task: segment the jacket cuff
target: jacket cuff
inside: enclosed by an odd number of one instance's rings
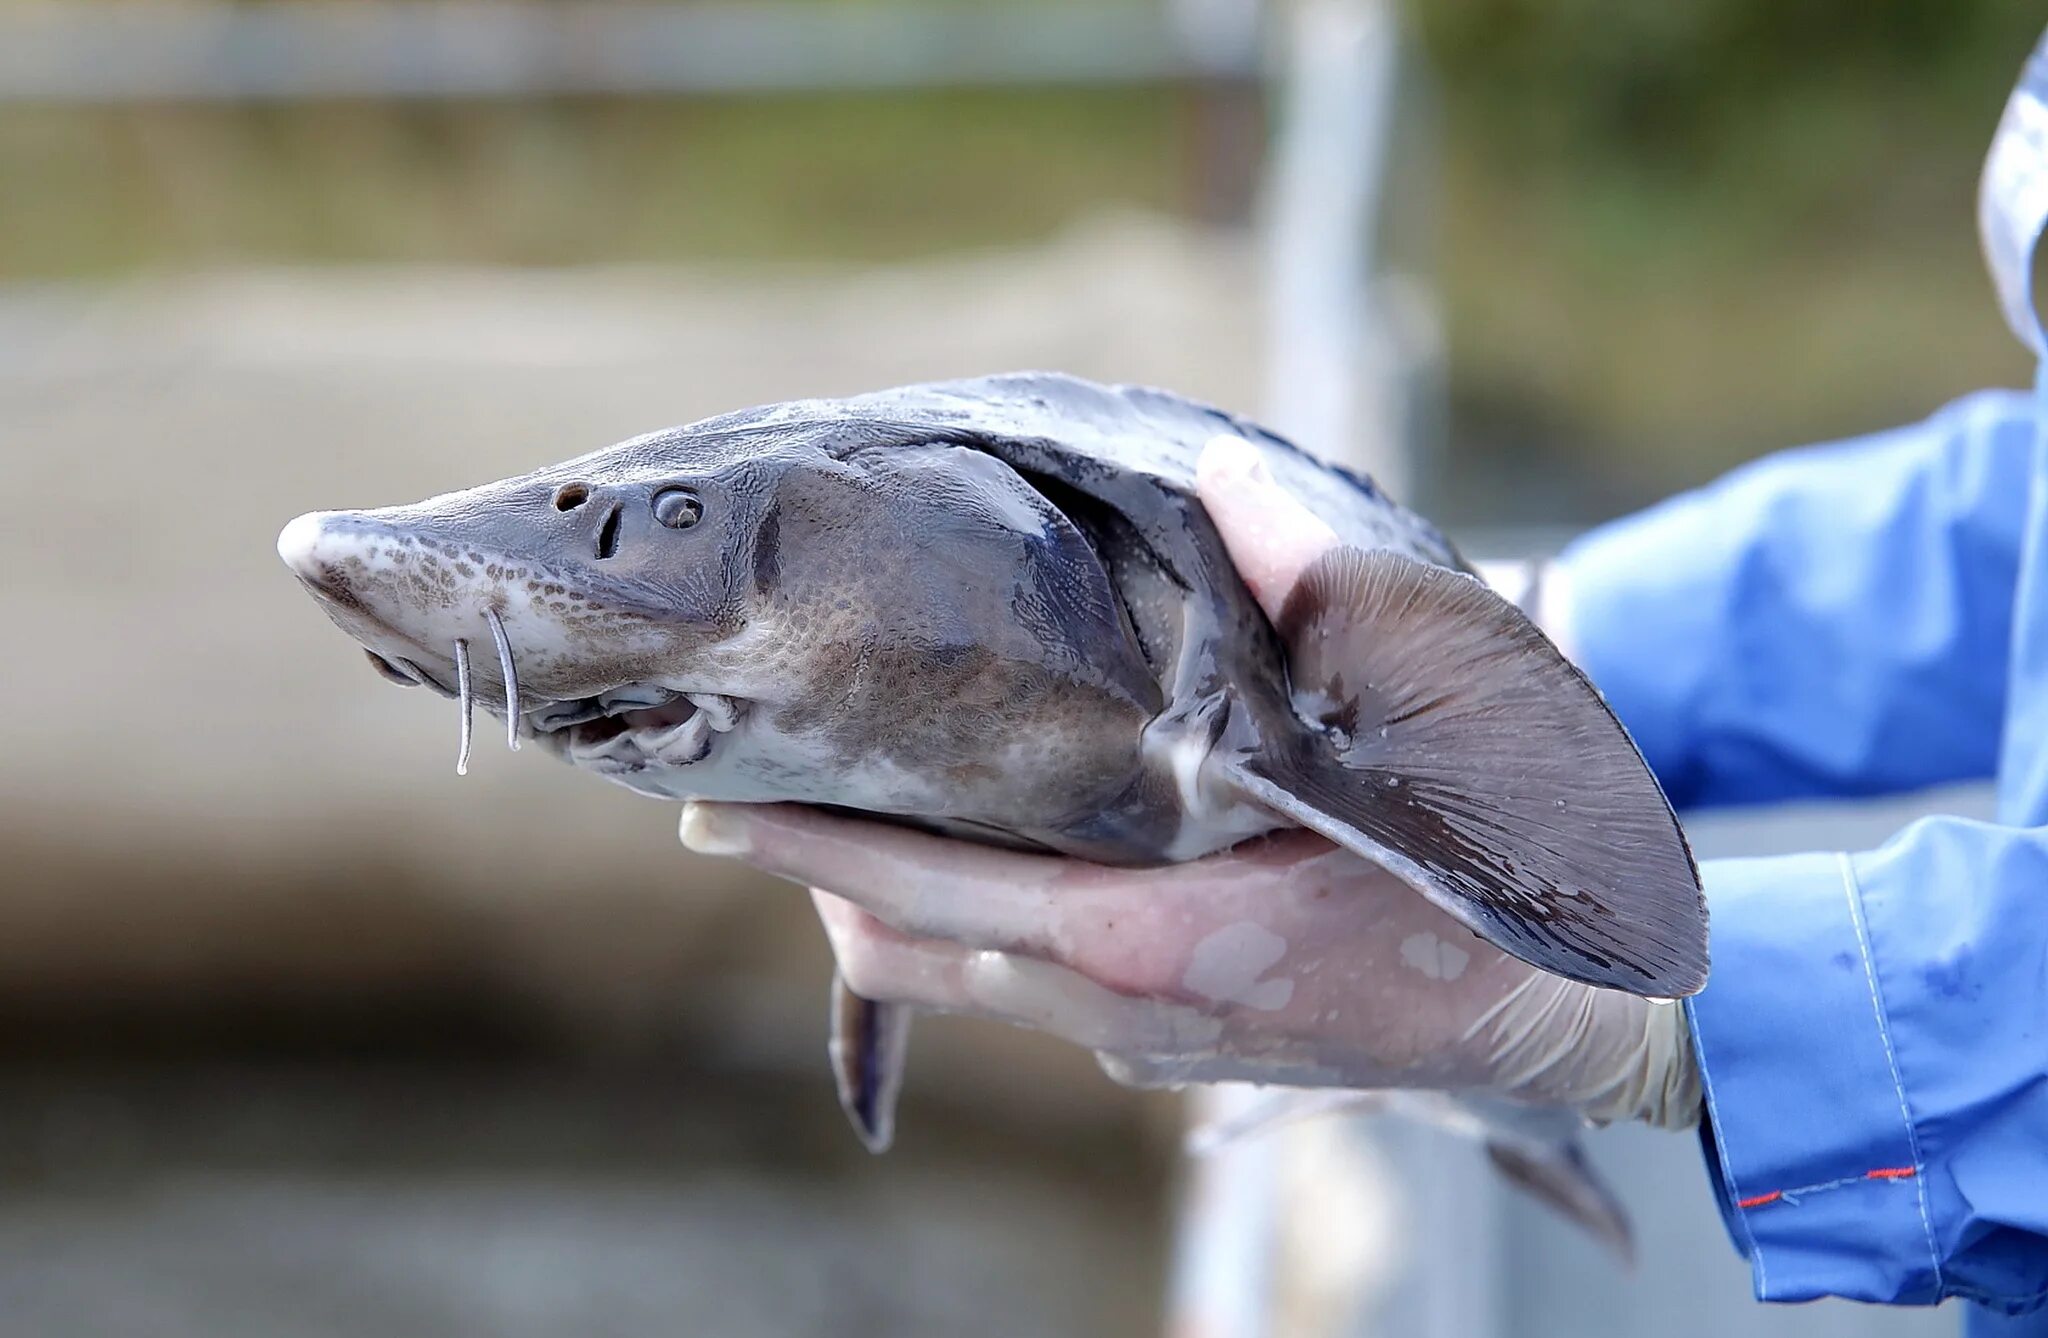
[[[1710,862],[1704,869],[1712,918],[1713,971],[1706,989],[1686,1004],[1706,1098],[1709,1166],[1728,1231],[1752,1267],[1755,1292],[1760,1301],[1801,1301],[1831,1295],[1884,1303],[1935,1303],[1942,1295],[1916,1137],[1900,1078],[1853,866],[1847,857],[1833,854]]]

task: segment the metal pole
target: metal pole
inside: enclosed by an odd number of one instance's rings
[[[1281,1240],[1279,1220],[1281,1171],[1278,1143],[1272,1138],[1254,1136],[1189,1162],[1184,1169],[1168,1301],[1169,1338],[1274,1338],[1275,1273]],[[1230,1121],[1259,1099],[1255,1089],[1232,1087],[1196,1087],[1189,1096],[1189,1117],[1194,1127]]]
[[[1264,186],[1267,421],[1309,449],[1365,470],[1398,492],[1413,478],[1394,389],[1401,369],[1375,327],[1371,290],[1384,175],[1389,155],[1398,61],[1396,20],[1384,0],[1300,0],[1281,9],[1281,106]],[[1369,1145],[1344,1156],[1327,1129],[1307,1134],[1328,1177],[1349,1177],[1354,1195],[1298,1192],[1304,1177],[1290,1174],[1290,1134],[1253,1135],[1193,1162],[1186,1170],[1169,1306],[1172,1338],[1270,1338],[1277,1333],[1341,1335],[1388,1282],[1383,1272],[1344,1251],[1352,1277],[1332,1283],[1313,1262],[1289,1257],[1287,1212],[1343,1204],[1361,1220],[1386,1207],[1388,1177],[1373,1173]],[[1190,1100],[1190,1116],[1199,1122],[1226,1120],[1259,1098],[1251,1088],[1199,1090]]]
[[[1268,421],[1304,446],[1370,472],[1398,496],[1412,479],[1385,370],[1369,361],[1377,322],[1372,289],[1385,174],[1393,128],[1398,48],[1396,19],[1384,0],[1301,0],[1286,10],[1281,124],[1266,184],[1267,406]]]
[[[1258,51],[1214,0],[1167,9],[1134,4],[1095,6],[953,6],[910,2],[841,7],[716,0],[682,6],[650,0],[596,0],[570,5],[538,5],[512,0],[288,0],[256,7],[215,0],[21,0],[0,6],[0,101],[85,104],[181,101],[288,101],[320,98],[449,99],[586,94],[696,95],[989,86],[1116,85],[1250,77]]]

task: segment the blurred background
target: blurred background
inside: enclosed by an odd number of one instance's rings
[[[841,1126],[823,1059],[826,951],[801,897],[681,852],[669,810],[532,756],[485,751],[458,782],[452,709],[382,685],[274,560],[274,532],[298,511],[401,501],[554,461],[647,429],[761,401],[1031,365],[1167,386],[1266,417],[1313,448],[1369,464],[1477,553],[1523,551],[1787,444],[1884,426],[2028,370],[1997,316],[1975,247],[1973,183],[1999,109],[2043,15],[2003,0],[1269,0],[764,0],[722,4],[391,0],[0,0],[0,609],[9,710],[0,731],[0,1322],[7,1335],[629,1335],[1272,1334],[1939,1333],[1954,1319],[1823,1306],[1761,1311],[1712,1211],[1691,1140],[1613,1133],[1596,1147],[1635,1209],[1647,1260],[1632,1278],[1492,1186],[1471,1151],[1409,1130],[1329,1125],[1247,1146],[1188,1186],[1175,1101],[1120,1092],[1083,1056],[991,1025],[922,1023],[896,1152],[870,1160]],[[1703,853],[1832,844],[1896,819],[1867,811],[1727,819],[1698,829]]]

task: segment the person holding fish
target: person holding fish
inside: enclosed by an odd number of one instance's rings
[[[1627,1223],[1574,1142],[1587,1122],[1697,1129],[1730,1232],[1764,1300],[1971,1301],[1974,1326],[2015,1330],[2048,1296],[2048,391],[1976,394],[1909,428],[1779,456],[1584,537],[1519,590],[1491,590],[1426,519],[1254,423],[1166,391],[1027,372],[760,407],[653,433],[538,471],[402,507],[306,513],[283,528],[279,556],[382,676],[459,702],[458,769],[467,764],[478,703],[550,754],[641,794],[684,802],[683,841],[812,887],[840,967],[832,1046],[843,1105],[870,1148],[887,1147],[911,1009],[976,1013],[1046,1030],[1096,1052],[1113,1078],[1142,1086],[1224,1081],[1385,1094],[1481,1133],[1496,1164],[1526,1190],[1624,1250]],[[1923,819],[1875,850],[1695,864],[1671,807],[1875,794],[1995,776],[1997,820]],[[2038,357],[2048,346],[2030,294],[2033,251],[2048,214],[2048,41],[2009,102],[1984,173],[1979,224],[2006,319]]]
[[[2048,1295],[2048,462],[2047,375],[2036,391],[1978,393],[1909,428],[1764,459],[1707,488],[1586,535],[1516,594],[1604,694],[1679,807],[1894,793],[1967,778],[1997,778],[1996,821],[1930,816],[1873,850],[1712,862],[1702,870],[1712,913],[1713,970],[1706,990],[1678,1004],[1547,973],[1486,939],[1356,851],[1300,829],[1165,868],[1124,868],[1003,850],[787,805],[692,804],[684,840],[809,885],[854,995],[918,1008],[981,1014],[1041,1028],[1097,1051],[1111,1076],[1139,1086],[1225,1080],[1314,1088],[1411,1089],[1581,1117],[1701,1130],[1707,1172],[1761,1300],[1795,1301],[1830,1295],[1907,1305],[1966,1298],[1974,1330],[2019,1332]],[[1201,453],[1196,490],[1257,602],[1278,625],[1301,578],[1339,539],[1241,438],[1223,435]],[[2048,211],[2048,41],[2031,57],[1990,151],[1979,206],[1985,248],[2008,322],[2038,357],[2045,343],[2030,291],[2033,250]]]

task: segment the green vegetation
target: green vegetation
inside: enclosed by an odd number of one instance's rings
[[[1411,0],[1411,24],[1433,70],[1434,166],[1407,182],[1408,248],[1436,272],[1450,321],[1457,437],[1579,459],[1623,501],[1640,498],[1785,441],[1854,430],[1921,413],[1960,389],[2026,374],[1994,311],[1975,251],[1973,196],[1977,166],[2009,83],[2043,22],[2036,7],[1991,0]],[[956,92],[693,102],[589,99],[472,105],[0,110],[0,278],[73,277],[252,262],[417,260],[548,265],[591,261],[771,258],[888,259],[1031,242],[1105,205],[1185,212],[1213,203],[1216,181],[1194,182],[1200,114],[1185,90]]]
[[[1097,202],[1167,209],[1174,203],[1173,96],[1162,92],[958,93],[690,102],[640,99],[491,103],[0,110],[0,275],[67,276],[186,265],[295,260],[424,260],[548,265],[595,261],[757,257],[894,258],[1032,240]]]
[[[2026,378],[2025,363],[1997,317],[1976,248],[1973,195],[1979,166],[2010,84],[2045,20],[2037,8],[1991,0],[1708,0],[1653,5],[1611,0],[1421,0],[1410,6],[1442,84],[1445,157],[1439,214],[1457,387],[1465,420],[1546,421],[1603,469],[1638,475],[1631,496],[1709,473],[1776,444],[1897,422],[1969,387]]]

